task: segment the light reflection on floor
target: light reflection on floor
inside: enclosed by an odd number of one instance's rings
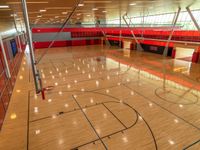
[[[123,53],[112,49],[103,48],[99,46],[89,46],[87,47],[59,48],[51,49],[38,66],[43,78],[43,83],[45,87],[54,86],[52,90],[46,92],[46,101],[41,100],[41,95],[35,95],[33,91],[30,94],[30,113],[29,136],[29,149],[113,149],[111,150],[124,149],[182,149],[195,142],[200,139],[200,121],[199,82],[197,82],[199,70],[194,70],[200,66],[193,65],[187,66],[168,59],[164,61],[162,57],[156,55],[145,53],[131,53],[129,58],[123,57]],[[177,69],[184,66],[183,71],[190,72],[186,75]]]

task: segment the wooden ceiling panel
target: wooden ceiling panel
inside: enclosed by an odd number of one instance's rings
[[[119,18],[121,13],[122,16],[126,12],[131,16],[137,16],[143,14],[156,14],[161,13],[172,12],[176,11],[180,5],[183,9],[187,6],[191,5],[192,9],[198,9],[200,5],[200,1],[194,0],[167,0],[169,1],[163,0],[83,0],[82,2],[85,6],[79,7],[72,19],[82,21],[88,20],[88,21],[96,19],[94,18],[103,19],[108,19],[110,20]],[[44,20],[49,23],[53,20],[57,22],[60,21],[60,23],[64,21],[63,19],[67,17],[70,13],[77,2],[77,0],[27,0],[27,5],[31,23],[35,22],[40,23],[40,21],[44,24]],[[6,17],[10,22],[11,18],[11,14],[16,13],[19,18],[23,18],[21,4],[21,0],[1,0],[0,5],[9,5],[9,10],[4,10],[0,9],[0,19],[6,20]],[[40,10],[46,10],[42,12]]]

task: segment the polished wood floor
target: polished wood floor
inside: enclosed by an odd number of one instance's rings
[[[165,59],[162,56],[143,52],[123,52],[118,49],[99,46],[85,46],[81,47],[53,48],[49,49],[37,67],[40,72],[44,87],[52,87],[45,93],[46,99],[43,101],[41,95],[36,95],[33,87],[33,80],[30,68],[30,62],[28,58],[28,53],[25,54],[18,77],[15,88],[4,123],[3,127],[0,133],[0,149],[5,150],[19,150],[23,149],[34,150],[71,150],[73,149],[86,150],[180,150],[184,149],[191,150],[200,150],[200,144],[200,65],[179,60]],[[37,60],[40,57],[44,50],[37,50],[36,55]]]

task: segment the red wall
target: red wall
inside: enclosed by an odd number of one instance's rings
[[[8,56],[8,49],[5,43],[4,44],[5,51],[6,53],[9,66],[11,74],[11,79],[8,79],[6,75],[4,60],[2,53],[1,47],[0,50],[0,129],[2,124],[7,110],[12,93],[15,83],[16,79],[19,69],[23,55],[23,53],[21,52],[19,52],[19,46],[17,41],[18,52],[14,58],[15,59],[10,60]],[[23,52],[25,49],[25,44],[24,46],[21,40],[20,41],[22,48]],[[17,38],[15,38],[16,42],[17,40]]]

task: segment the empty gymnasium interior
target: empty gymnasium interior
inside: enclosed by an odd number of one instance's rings
[[[200,0],[195,0],[61,0],[0,0],[0,150],[200,150]]]

